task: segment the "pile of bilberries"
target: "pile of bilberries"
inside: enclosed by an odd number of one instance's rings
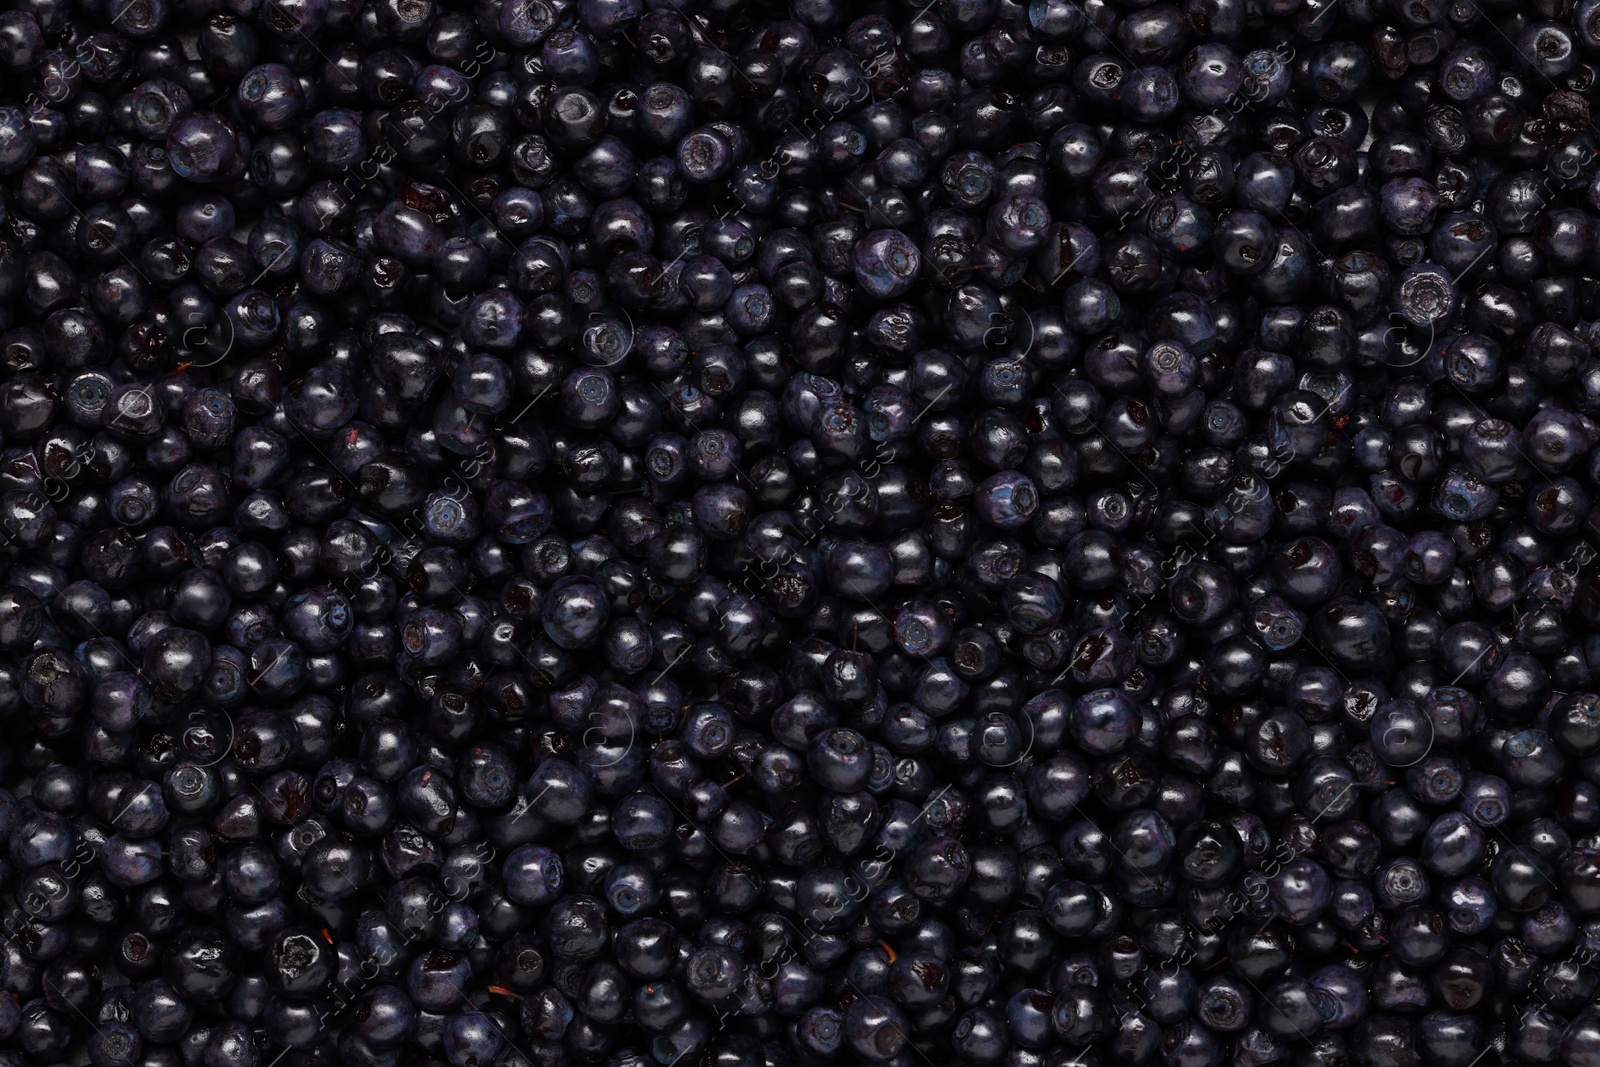
[[[1600,0],[473,0],[15,0],[0,23],[0,1067],[566,1067],[1215,1067],[1600,1065],[1600,137]]]

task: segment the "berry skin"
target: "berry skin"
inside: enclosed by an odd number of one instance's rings
[[[0,1067],[86,1058],[93,1067],[558,1063],[1174,1064],[1591,1062],[1600,1046],[1584,954],[1597,947],[1600,601],[1589,528],[1600,487],[1600,332],[1592,321],[1600,168],[1590,127],[1598,0],[1493,26],[1467,7],[1267,2],[944,4],[867,11],[803,0],[769,17],[742,0],[692,10],[631,0],[528,0],[478,14],[424,0],[204,5],[28,1],[0,15],[0,720],[0,858],[15,905],[0,943]]]
[[[895,230],[875,230],[865,235],[856,246],[853,257],[855,279],[865,292],[877,299],[891,299],[907,292],[915,282],[921,267],[921,253],[906,235]]]

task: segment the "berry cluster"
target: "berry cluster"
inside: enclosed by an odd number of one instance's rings
[[[816,1067],[827,1062],[899,1067],[1453,1067],[1600,1062],[1600,131],[1600,0],[473,0],[19,0],[0,15],[0,1034],[0,1067]]]

